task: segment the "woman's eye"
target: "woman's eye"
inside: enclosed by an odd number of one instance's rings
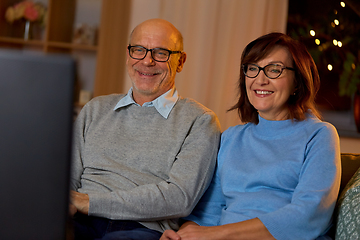
[[[253,67],[249,66],[248,69],[248,71],[257,71],[257,67]]]
[[[274,73],[280,73],[281,72],[280,69],[271,69],[270,71]]]

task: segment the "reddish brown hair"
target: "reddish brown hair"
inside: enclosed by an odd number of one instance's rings
[[[310,112],[314,115],[320,118],[320,115],[315,105],[315,97],[320,86],[320,80],[317,68],[311,56],[304,45],[300,42],[282,33],[271,33],[260,37],[248,44],[243,51],[241,58],[241,65],[251,63],[255,63],[267,57],[275,48],[280,46],[286,48],[292,56],[293,68],[295,68],[295,78],[296,94],[290,96],[287,103],[289,111],[289,118],[301,121],[306,118],[306,112]],[[241,68],[238,88],[239,86],[239,97],[238,101],[229,111],[237,109],[241,121],[245,123],[247,122],[258,123],[258,112],[250,103],[247,95],[245,83],[245,76]]]

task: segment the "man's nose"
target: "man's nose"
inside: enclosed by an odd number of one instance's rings
[[[142,60],[144,64],[153,64],[155,62],[153,58],[152,57],[151,51],[148,51],[146,54],[144,59]]]

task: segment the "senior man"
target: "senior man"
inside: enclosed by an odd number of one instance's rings
[[[215,113],[194,100],[180,97],[175,87],[175,74],[182,71],[187,56],[183,49],[182,34],[170,22],[160,19],[150,19],[138,25],[131,34],[127,54],[127,70],[132,82],[132,86],[127,94],[113,94],[95,98],[85,105],[77,119],[74,128],[74,146],[71,179],[70,212],[73,216],[75,239],[159,239],[165,229],[178,229],[178,219],[190,214],[192,210],[208,186],[213,174],[218,149],[220,134],[220,125]]]

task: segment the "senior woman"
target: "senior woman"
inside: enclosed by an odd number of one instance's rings
[[[165,231],[161,239],[183,240],[192,239],[314,239],[327,239],[326,234],[331,224],[331,218],[338,194],[341,174],[339,139],[336,129],[330,124],[320,120],[314,101],[320,82],[315,63],[303,44],[282,33],[271,33],[260,37],[247,45],[242,54],[239,86],[240,94],[237,104],[230,110],[238,110],[241,121],[246,124],[231,127],[222,134],[216,171],[212,182],[205,194],[177,233],[171,230]]]

